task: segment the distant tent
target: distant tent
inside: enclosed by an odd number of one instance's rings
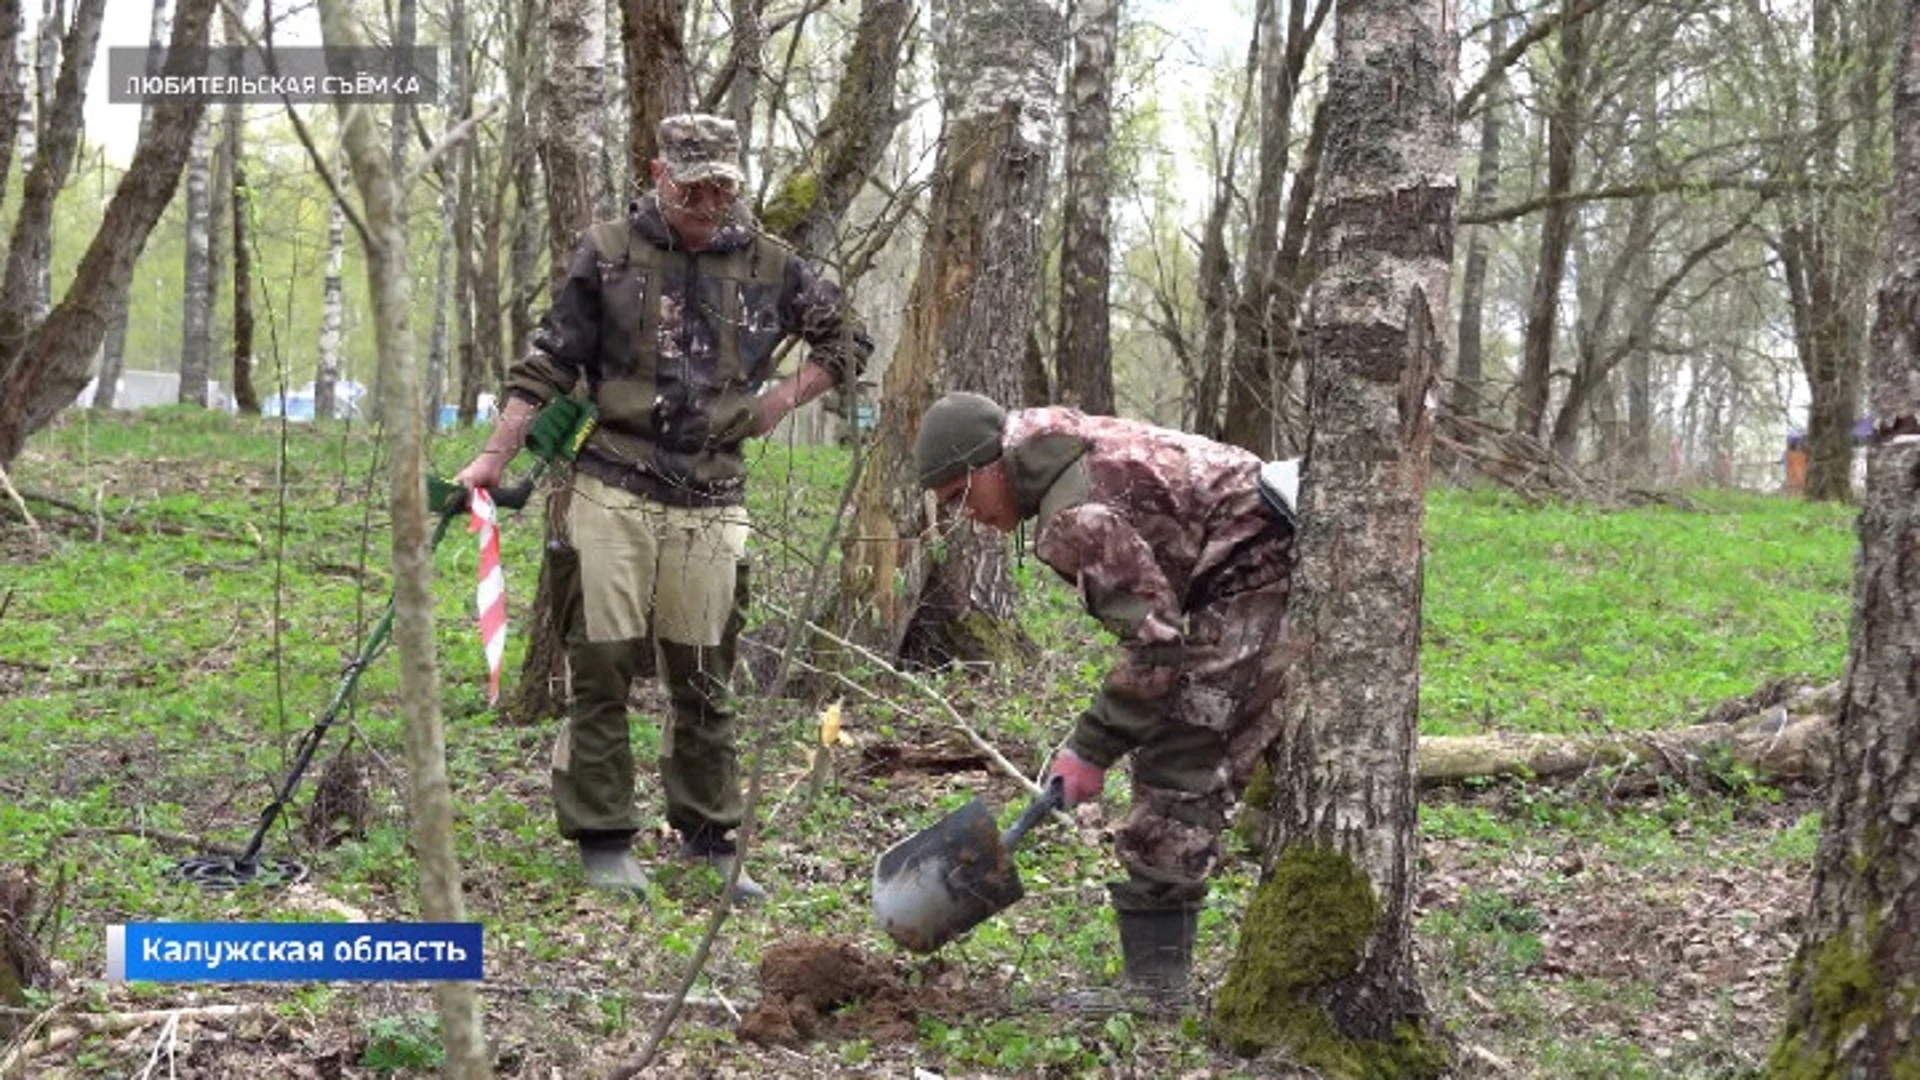
[[[315,417],[314,383],[308,382],[288,392],[282,391],[264,399],[261,404],[263,417],[278,418],[284,412],[286,419],[292,422],[311,422]],[[334,419],[363,418],[367,387],[352,380],[342,380],[335,384]]]
[[[438,429],[444,431],[454,429],[458,420],[458,407],[453,404],[443,404],[437,412],[436,421]],[[478,421],[489,421],[494,416],[496,400],[494,395],[484,392],[478,395],[476,416]]]
[[[113,405],[116,409],[135,410],[177,404],[179,400],[180,373],[142,370],[124,370],[117,382]],[[236,409],[232,396],[219,381],[209,379],[208,390],[211,406],[232,414]],[[90,408],[93,402],[98,380],[97,376],[89,380],[76,399],[75,407]]]

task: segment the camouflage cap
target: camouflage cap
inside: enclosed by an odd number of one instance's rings
[[[718,179],[744,183],[744,175],[739,165],[740,141],[736,126],[731,119],[710,114],[688,113],[664,117],[657,129],[658,156],[675,184],[689,184]]]
[[[991,399],[975,393],[951,392],[935,402],[922,417],[915,447],[915,464],[920,487],[930,490],[937,488],[970,470],[988,465],[1002,456],[1001,436],[1006,417],[1004,409]]]

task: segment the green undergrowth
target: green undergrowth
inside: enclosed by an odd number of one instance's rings
[[[104,923],[149,920],[404,918],[416,913],[394,657],[375,661],[265,850],[306,862],[313,880],[298,897],[258,888],[213,895],[168,879],[182,839],[241,846],[391,592],[386,484],[373,434],[359,427],[290,425],[167,409],[132,417],[76,415],[32,440],[10,477],[33,501],[42,539],[0,509],[0,866],[29,866],[63,912],[42,937],[79,978],[99,978]],[[1007,1007],[918,1017],[910,1048],[853,1035],[810,1053],[825,1067],[899,1075],[1266,1075],[1221,1051],[1202,1024],[1060,1016],[1049,1003],[1076,984],[1114,985],[1121,972],[1102,883],[1116,873],[1110,854],[1047,824],[1020,851],[1026,900],[930,960],[898,953],[872,929],[866,899],[875,855],[978,794],[1009,815],[1024,793],[986,770],[891,774],[863,756],[883,743],[954,750],[949,705],[1020,769],[1036,772],[1098,686],[1114,647],[1047,567],[1018,549],[1013,561],[1031,653],[1008,665],[921,674],[945,705],[860,661],[812,700],[746,702],[745,731],[763,766],[755,871],[776,895],[769,908],[735,913],[694,993],[709,1002],[751,1003],[766,946],[799,935],[846,936],[891,959],[914,985],[981,988]],[[1494,494],[1439,490],[1429,496],[1422,718],[1425,733],[1641,729],[1687,722],[1711,704],[1779,677],[1833,680],[1844,657],[1853,539],[1848,511],[1759,496],[1697,495],[1698,510],[1530,507]],[[458,522],[435,554],[436,644],[467,905],[487,926],[489,1024],[526,1075],[581,1075],[588,1050],[642,1039],[700,943],[718,890],[714,874],[672,862],[655,781],[643,767],[639,801],[650,822],[638,846],[659,887],[646,907],[580,896],[572,852],[555,838],[546,784],[552,725],[511,726],[489,707],[473,616],[474,542]],[[1674,865],[1805,867],[1818,834],[1817,815],[1790,812],[1766,786],[1735,777],[1711,791],[1675,787],[1635,801],[1507,784],[1468,787],[1422,805],[1423,834],[1472,872],[1529,860],[1557,868],[1571,846],[1639,874]],[[1578,876],[1543,871],[1533,892],[1479,883],[1425,911],[1418,926],[1442,1016],[1470,1012],[1468,990],[1508,1011],[1506,1025],[1551,1076],[1667,1075],[1632,1037],[1569,1037],[1557,1022],[1567,998],[1536,987],[1549,912]],[[799,603],[846,479],[844,450],[762,446],[751,455],[757,628]],[[431,1071],[438,1046],[430,994],[343,987],[286,987],[275,1008],[290,1022],[337,1025],[357,1067],[385,1074]],[[364,755],[372,805],[362,833],[335,847],[311,846],[300,825],[321,769],[349,741]],[[1253,888],[1254,865],[1233,852],[1202,912],[1197,962],[1203,981],[1219,986]],[[512,619],[505,669],[511,688],[543,538],[538,508],[505,516],[502,539]],[[685,1017],[673,1043],[683,1054],[727,1052],[733,1024],[710,1005]],[[816,712],[838,696],[848,739],[815,789]],[[436,439],[430,455],[438,473],[455,473],[483,436],[464,431]],[[659,749],[658,714],[642,710],[632,730],[643,763]],[[96,1075],[129,1075],[141,1065],[105,1046]],[[1127,785],[1117,775],[1108,792],[1110,816],[1125,810]],[[1631,1002],[1634,984],[1601,983],[1596,993]]]

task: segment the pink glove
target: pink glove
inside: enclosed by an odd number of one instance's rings
[[[1086,801],[1097,801],[1102,797],[1105,780],[1105,769],[1094,766],[1067,748],[1062,748],[1055,756],[1049,766],[1048,779],[1058,776],[1062,781],[1064,806],[1072,807]]]

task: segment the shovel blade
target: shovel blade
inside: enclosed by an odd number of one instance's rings
[[[875,920],[894,941],[907,950],[924,954],[934,951],[1020,899],[1025,891],[995,823],[994,814],[981,799],[977,798],[881,854],[874,867],[873,902]]]

